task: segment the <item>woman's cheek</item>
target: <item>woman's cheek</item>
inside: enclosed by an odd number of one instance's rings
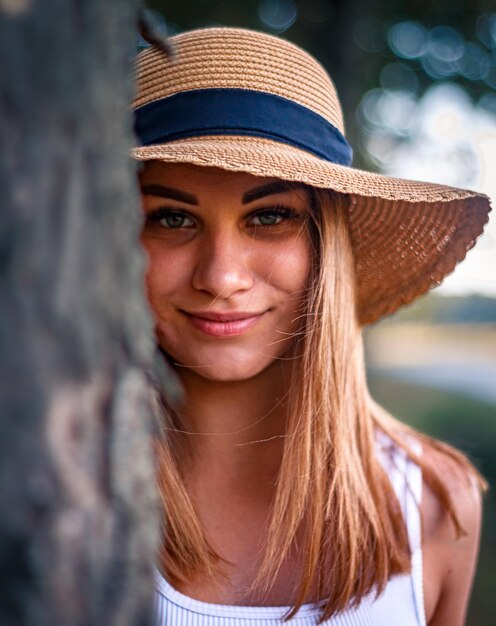
[[[264,280],[274,286],[283,293],[290,295],[302,292],[308,283],[311,265],[311,249],[308,240],[299,238],[295,239],[283,246],[275,253],[268,253],[260,264],[264,276]]]
[[[177,292],[184,284],[186,279],[184,263],[176,259],[159,245],[155,242],[145,242],[145,248],[148,257],[148,261],[145,279],[146,279],[146,286],[149,302],[156,316],[163,312],[161,310],[172,295]]]

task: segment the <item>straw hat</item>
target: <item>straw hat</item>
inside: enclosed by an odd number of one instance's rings
[[[208,28],[186,32],[169,38],[176,54],[173,60],[154,48],[149,48],[138,54],[137,69],[138,90],[134,103],[136,132],[141,145],[132,151],[134,158],[143,161],[153,159],[170,162],[182,162],[301,182],[351,195],[349,222],[355,255],[358,286],[358,311],[361,324],[369,323],[407,303],[441,282],[464,257],[482,231],[491,209],[486,195],[447,186],[387,177],[351,167],[351,149],[345,138],[342,111],[333,83],[321,65],[301,48],[281,38],[255,31],[235,28]]]

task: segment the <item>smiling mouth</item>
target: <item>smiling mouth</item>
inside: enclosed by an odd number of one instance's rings
[[[195,328],[207,335],[220,338],[234,336],[242,334],[254,327],[260,320],[265,315],[266,311],[259,313],[249,312],[216,313],[204,311],[191,312],[180,310],[190,321]]]

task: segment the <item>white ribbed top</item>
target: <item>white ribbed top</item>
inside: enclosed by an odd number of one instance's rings
[[[421,499],[422,478],[420,468],[406,457],[403,451],[387,440],[381,438],[380,458],[389,476],[400,503],[407,525],[412,555],[412,571],[408,574],[395,576],[388,582],[384,591],[377,600],[373,594],[363,599],[359,607],[344,612],[323,623],[330,626],[426,626],[423,591],[421,536],[421,525],[419,506]],[[156,594],[155,601],[156,626],[281,626],[284,615],[288,613],[291,607],[257,606],[233,606],[208,603],[193,599],[175,590],[155,569]],[[318,604],[313,603],[304,605],[290,621],[298,626],[313,626],[318,622],[319,610]]]

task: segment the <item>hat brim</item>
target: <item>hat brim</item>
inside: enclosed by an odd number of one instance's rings
[[[181,162],[247,173],[263,177],[274,177],[294,181],[351,195],[349,222],[355,257],[358,288],[358,316],[361,324],[368,324],[410,302],[441,282],[465,256],[483,230],[491,210],[489,198],[483,194],[444,185],[396,178],[331,163],[290,145],[263,138],[236,135],[196,137],[135,148],[131,152],[132,157],[141,161],[157,159],[166,162]]]

